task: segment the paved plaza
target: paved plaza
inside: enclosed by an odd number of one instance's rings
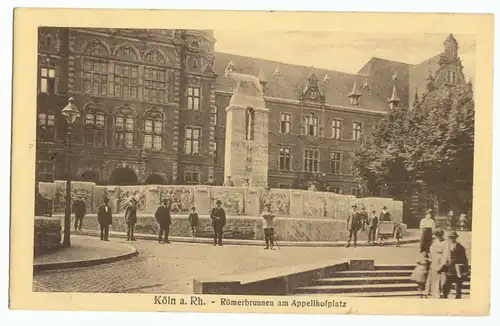
[[[266,268],[297,265],[329,259],[346,259],[357,258],[374,259],[377,264],[414,264],[418,257],[418,244],[409,244],[402,246],[344,248],[320,247],[282,247],[281,250],[268,251],[256,246],[230,245],[216,247],[206,244],[182,243],[160,244],[154,241],[141,240],[130,243],[139,250],[139,255],[128,260],[91,267],[43,272],[34,276],[34,291],[71,292],[146,293],[192,293],[192,281],[196,278],[208,278],[230,273],[259,271]],[[459,240],[467,249],[470,259],[470,233],[462,233]],[[118,239],[110,239],[114,242],[126,242]]]

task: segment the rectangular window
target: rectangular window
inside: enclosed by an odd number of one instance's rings
[[[198,155],[199,153],[200,141],[201,132],[201,128],[195,127],[186,127],[185,136],[185,154],[190,155]]]
[[[134,118],[128,117],[115,117],[115,146],[122,147],[127,147],[129,148],[134,147]]]
[[[37,137],[40,141],[45,142],[55,142],[55,116],[54,114],[50,114],[40,113],[38,116],[38,135]]]
[[[305,134],[311,136],[318,136],[318,118],[311,115],[307,115],[309,116],[305,116],[305,122],[304,120],[305,126]]]
[[[285,113],[281,113],[280,116],[280,133],[284,133],[287,134],[291,132],[291,114]]]
[[[319,151],[315,149],[306,149],[304,153],[304,171],[309,172],[315,172],[313,173],[319,172]]]
[[[121,98],[126,99],[137,99],[138,75],[138,67],[120,64],[115,64],[114,79],[114,95]]]
[[[291,150],[290,148],[280,147],[279,162],[279,169],[283,171],[291,171]]]
[[[200,182],[200,173],[198,172],[185,172],[184,175],[184,180],[186,184],[199,184]]]
[[[361,137],[362,127],[362,123],[360,122],[353,122],[353,140],[355,141],[359,141]]]
[[[351,195],[358,197],[361,197],[362,193],[362,190],[359,188],[352,188],[351,191]]]
[[[107,91],[108,63],[100,61],[93,59],[85,58],[83,68],[83,89],[84,93],[101,96],[107,95]]]
[[[187,89],[187,108],[190,110],[196,110],[196,111],[200,110],[200,97],[201,91],[200,87],[196,87],[190,86]]]
[[[46,182],[53,182],[55,169],[55,164],[51,157],[52,157],[51,153],[37,153],[36,167],[37,173],[37,181]]]
[[[333,119],[335,120],[332,120],[332,138],[335,139],[341,139],[341,123],[342,121],[337,119]]]
[[[162,121],[158,121],[149,119],[144,119],[144,133],[143,146],[145,149],[162,150],[162,137],[163,125]]]
[[[167,103],[167,72],[165,69],[149,67],[145,67],[143,76],[144,80],[143,91],[143,98],[148,101],[156,103]]]
[[[45,93],[51,94],[55,93],[55,70],[51,68],[41,68],[40,71],[40,92]]]
[[[342,159],[341,158],[341,152],[333,152],[331,153],[330,166],[330,173],[335,174],[341,174]]]
[[[90,144],[96,146],[104,146],[106,141],[105,122],[105,117],[103,113],[99,113],[95,114],[91,113],[87,113],[85,116],[85,143]]]

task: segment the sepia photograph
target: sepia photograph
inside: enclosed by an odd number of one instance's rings
[[[472,259],[489,259],[489,255],[472,257],[472,233],[490,231],[473,228],[475,219],[491,219],[476,214],[475,178],[477,117],[477,35],[457,28],[399,33],[395,30],[373,32],[300,29],[232,29],[227,26],[187,29],[165,28],[39,24],[30,49],[36,49],[36,67],[31,67],[33,110],[19,113],[34,127],[31,188],[22,190],[33,199],[31,216],[22,216],[23,223],[33,223],[32,250],[31,292],[38,294],[148,294],[151,305],[185,305],[179,295],[185,295],[189,306],[271,307],[282,305],[323,308],[346,308],[349,301],[361,298],[384,298],[419,303],[434,300],[434,305],[454,300],[469,301],[478,281]],[[14,135],[22,131],[14,124]]]

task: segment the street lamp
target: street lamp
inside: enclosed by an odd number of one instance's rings
[[[74,104],[75,99],[73,97],[69,97],[67,106],[63,109],[61,113],[66,119],[68,124],[67,139],[68,145],[66,159],[66,195],[65,200],[66,204],[65,211],[64,228],[63,247],[70,247],[71,213],[71,176],[70,159],[72,135],[72,125],[79,116],[80,118],[80,113],[77,108]]]

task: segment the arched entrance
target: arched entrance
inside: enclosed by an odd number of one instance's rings
[[[155,185],[166,185],[167,183],[166,181],[161,175],[157,174],[150,174],[145,181],[146,184]]]
[[[108,183],[111,185],[137,185],[138,183],[138,179],[133,169],[129,168],[122,167],[120,168],[116,168],[110,175]]]

